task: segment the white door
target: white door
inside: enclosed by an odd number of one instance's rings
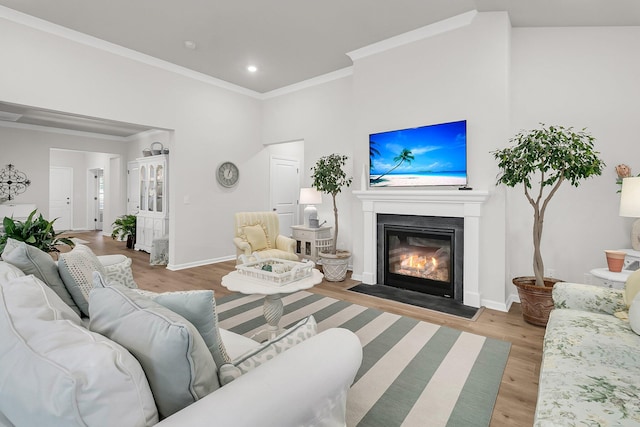
[[[58,233],[72,229],[73,219],[72,215],[73,209],[73,169],[68,167],[52,167],[50,169],[49,208],[49,221],[56,219],[54,225],[54,230]]]
[[[298,209],[299,177],[299,161],[295,159],[290,159],[272,156],[270,163],[270,199],[272,209],[277,212],[280,220],[280,234],[287,236],[291,236],[291,226],[298,224]]]
[[[139,172],[139,166],[137,162],[128,162],[127,169],[127,182],[128,186],[127,203],[127,214],[137,214],[140,209],[140,195]]]

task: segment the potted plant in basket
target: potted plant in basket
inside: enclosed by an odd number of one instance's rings
[[[332,244],[329,252],[320,252],[319,255],[322,260],[323,270],[326,279],[330,281],[341,281],[345,279],[349,259],[351,255],[350,252],[342,250],[336,250],[336,245],[339,228],[338,215],[338,211],[336,203],[336,197],[341,191],[343,187],[348,187],[351,185],[353,178],[347,176],[343,168],[348,158],[347,156],[338,154],[332,154],[318,159],[314,167],[311,168],[312,174],[312,187],[321,192],[331,195],[333,204],[334,218],[334,231]]]
[[[136,219],[137,219],[135,215],[123,215],[115,219],[112,225],[112,231],[111,236],[113,239],[124,240],[126,239],[126,247],[129,249],[133,249],[135,243],[136,233]]]
[[[599,157],[599,152],[594,150],[594,138],[584,130],[578,131],[560,126],[546,126],[542,123],[540,129],[519,132],[509,141],[515,145],[492,152],[501,170],[496,185],[502,184],[513,187],[522,183],[525,197],[534,210],[533,233],[534,254],[533,259],[533,277],[517,277],[512,280],[517,288],[522,306],[523,317],[529,323],[545,326],[548,320],[549,313],[553,307],[551,292],[553,285],[560,280],[544,277],[544,264],[540,249],[545,213],[549,202],[563,182],[568,181],[571,185],[578,187],[582,179],[601,174],[605,164]]]

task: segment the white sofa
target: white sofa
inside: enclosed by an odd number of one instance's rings
[[[148,390],[147,377],[137,360],[126,351],[113,355],[120,345],[87,328],[86,318],[82,321],[44,282],[32,276],[27,276],[13,265],[0,260],[0,425],[10,426],[37,425],[90,425],[231,426],[235,427],[250,426],[344,426],[347,394],[362,360],[361,344],[355,334],[344,329],[329,329],[294,346],[164,419],[158,417],[153,396],[145,401],[143,394]],[[242,336],[220,329],[220,335],[231,359],[260,344]],[[114,384],[121,375],[126,375],[125,385]],[[118,260],[111,257],[101,259],[112,263]]]

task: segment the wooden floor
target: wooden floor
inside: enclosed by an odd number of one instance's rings
[[[319,294],[441,325],[447,326],[485,336],[512,342],[511,350],[492,417],[491,426],[531,426],[536,403],[539,371],[541,360],[544,329],[523,322],[519,304],[513,304],[511,310],[507,313],[486,309],[473,321],[395,302],[347,291],[348,288],[360,282],[348,279],[343,282],[335,283],[325,281],[309,290]],[[235,269],[235,262],[231,261],[177,271],[171,271],[162,266],[150,266],[148,253],[126,249],[124,242],[118,242],[94,232],[72,233],[73,236],[89,241],[89,245],[97,255],[121,253],[131,257],[133,261],[132,266],[135,280],[141,288],[156,291],[167,291],[201,289],[213,289],[217,297],[231,293],[220,285],[222,276]]]

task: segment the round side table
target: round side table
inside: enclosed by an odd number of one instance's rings
[[[265,296],[263,308],[263,313],[268,325],[266,331],[262,330],[256,338],[260,341],[263,340],[263,331],[266,335],[266,339],[271,339],[276,337],[281,331],[279,324],[281,318],[284,310],[283,303],[281,298],[282,294],[294,293],[300,290],[308,289],[321,282],[324,275],[316,269],[312,269],[312,275],[308,277],[283,285],[279,285],[246,276],[234,271],[222,277],[222,285],[231,291],[238,292],[247,295],[252,295],[256,294]]]
[[[634,271],[624,270],[620,272],[612,272],[607,268],[597,268],[591,270],[590,273],[594,276],[595,280],[595,285],[616,289],[624,289],[625,282],[629,276]]]

